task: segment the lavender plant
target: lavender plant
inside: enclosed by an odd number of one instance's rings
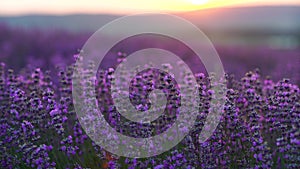
[[[198,138],[210,108],[210,102],[212,94],[210,80],[213,76],[207,77],[204,73],[195,74],[199,89],[200,100],[198,117],[189,135],[178,145],[167,152],[157,156],[143,159],[134,159],[115,156],[106,151],[92,141],[81,127],[74,110],[72,95],[72,76],[74,65],[59,70],[57,76],[59,80],[52,80],[51,72],[39,69],[23,74],[15,74],[13,70],[6,68],[3,62],[0,66],[0,150],[1,168],[153,168],[157,169],[168,168],[300,168],[300,138],[299,134],[300,104],[299,100],[300,92],[299,87],[291,83],[287,78],[274,83],[269,77],[263,78],[258,70],[247,73],[240,81],[230,75],[226,76],[228,83],[224,107],[220,123],[210,139],[201,144]],[[113,105],[113,101],[109,93],[114,70],[113,68],[98,73],[96,83],[96,90],[99,106],[109,124],[119,132],[132,137],[147,137],[164,132],[176,119],[176,113],[180,105],[180,90],[176,87],[176,83],[168,73],[169,66],[165,65],[166,70],[162,72],[151,70],[144,71],[131,79],[130,98],[133,104],[140,110],[147,110],[151,105],[147,93],[156,88],[164,91],[168,99],[166,113],[153,123],[145,125],[128,121],[117,112]],[[187,83],[191,75],[183,72],[182,77]],[[83,80],[81,85],[82,89],[89,86],[87,81]],[[119,63],[124,59],[123,54],[119,52]],[[125,76],[133,76],[127,72],[123,72]],[[87,99],[91,93],[84,93]],[[90,74],[89,70],[82,70]],[[89,104],[88,98],[85,104]]]

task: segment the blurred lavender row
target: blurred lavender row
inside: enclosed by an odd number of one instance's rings
[[[86,41],[92,34],[87,32],[74,33],[63,30],[52,30],[44,31],[37,29],[26,30],[19,28],[13,28],[0,23],[0,49],[1,53],[0,57],[0,61],[5,62],[8,67],[13,69],[18,72],[22,71],[26,68],[33,69],[36,67],[40,67],[45,70],[50,70],[55,73],[57,65],[63,67],[72,64],[74,61],[72,57],[73,55],[78,53]],[[273,80],[279,80],[283,78],[289,78],[294,83],[300,85],[300,67],[298,66],[300,63],[300,48],[286,49],[275,49],[264,45],[253,47],[254,46],[234,45],[221,45],[215,42],[215,46],[223,64],[226,72],[230,74],[234,74],[237,78],[241,78],[247,72],[256,68],[260,68],[263,76],[271,76]],[[187,55],[188,56],[179,56],[186,60],[191,60],[194,58]],[[115,54],[119,51],[115,51]],[[195,65],[196,68],[199,65]]]

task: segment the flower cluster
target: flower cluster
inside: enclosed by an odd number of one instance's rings
[[[199,142],[199,136],[208,114],[213,110],[219,108],[219,104],[212,105],[211,102],[214,91],[210,89],[215,85],[211,83],[214,75],[208,76],[202,73],[192,74],[182,71],[181,78],[185,81],[184,85],[189,87],[191,78],[195,77],[198,85],[200,102],[194,102],[192,99],[190,104],[199,104],[199,111],[194,126],[187,136],[176,146],[167,152],[157,156],[144,159],[119,157],[111,154],[100,147],[88,137],[80,124],[75,112],[72,97],[72,76],[74,65],[67,68],[58,70],[58,79],[53,80],[49,72],[38,69],[18,75],[12,70],[5,68],[5,64],[0,63],[0,164],[1,168],[133,168],[153,168],[157,169],[196,168],[300,168],[300,137],[299,133],[300,115],[300,91],[298,86],[293,84],[286,78],[276,83],[269,78],[262,78],[259,70],[249,72],[240,80],[226,74],[227,90],[219,90],[226,93],[226,97],[219,100],[225,102],[220,123],[210,138],[204,142]],[[168,65],[163,65],[164,71],[146,69],[134,76],[131,72],[122,72],[123,75],[131,78],[129,93],[129,99],[138,111],[144,111],[151,108],[151,98],[157,96],[148,94],[155,89],[163,91],[168,101],[165,105],[158,106],[157,109],[165,108],[164,114],[152,122],[144,124],[130,121],[121,115],[114,106],[113,96],[111,96],[112,82],[115,70],[111,68],[97,73],[96,90],[98,105],[106,120],[116,131],[131,137],[144,138],[156,135],[165,132],[175,121],[179,111],[182,92],[170,73],[173,69]],[[85,78],[89,78],[90,70],[82,70],[86,76],[80,83],[82,90],[90,87],[89,81]],[[86,111],[95,111],[89,108],[91,93],[83,92],[85,97]],[[123,56],[127,56],[119,52],[120,62],[124,60]],[[115,92],[120,93],[125,92],[114,87]],[[120,109],[128,109],[128,105],[124,104]],[[121,80],[116,82],[121,84],[125,82]],[[92,113],[88,118],[95,118]],[[101,137],[108,137],[107,133]],[[113,144],[121,143],[117,141]]]

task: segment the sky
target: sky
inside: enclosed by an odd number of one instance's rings
[[[58,15],[63,14],[85,13],[90,14],[98,14],[102,13],[117,14],[129,14],[145,12],[166,12],[189,11],[209,8],[220,7],[252,6],[259,6],[282,5],[296,5],[300,6],[300,0],[0,0],[0,15],[13,15],[36,14],[54,14]]]

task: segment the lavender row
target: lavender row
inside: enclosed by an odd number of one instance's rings
[[[153,168],[157,169],[164,168],[300,168],[300,147],[299,124],[300,116],[299,87],[286,79],[275,82],[268,78],[263,78],[258,70],[249,72],[239,80],[230,75],[226,76],[228,89],[226,91],[225,105],[220,123],[210,139],[201,144],[198,138],[208,113],[212,94],[210,81],[212,77],[207,77],[201,73],[194,75],[198,83],[200,99],[198,116],[193,129],[187,137],[178,145],[169,151],[158,156],[142,159],[132,159],[113,155],[98,146],[88,137],[78,121],[74,108],[72,96],[72,76],[75,64],[60,70],[57,76],[53,76],[50,72],[37,69],[20,74],[16,74],[12,69],[7,69],[3,62],[0,67],[0,102],[1,116],[0,120],[1,168]],[[176,114],[163,115],[155,124],[148,126],[130,122],[120,116],[117,111],[109,106],[113,103],[112,98],[106,94],[110,91],[113,69],[109,69],[98,74],[96,84],[96,90],[99,107],[105,114],[106,119],[117,131],[132,137],[145,137],[164,132],[166,128],[176,120]],[[132,92],[139,91],[139,95],[132,95],[132,103],[143,105],[138,109],[147,109],[147,92],[151,91],[150,86],[161,86],[156,83],[161,83],[172,102],[170,112],[176,111],[176,105],[181,100],[177,100],[181,90],[176,89],[176,85],[171,85],[172,81],[171,77],[163,73],[164,78],[157,78],[157,81],[151,81],[151,74],[156,72],[146,72],[149,76],[141,81],[137,78],[133,81]],[[183,74],[183,78],[189,79],[190,74]],[[83,79],[82,86],[87,85]],[[146,83],[150,80],[152,84]]]
[[[51,70],[53,77],[56,73],[56,66],[60,66],[64,67],[73,63],[72,55],[76,54],[82,47],[86,41],[92,34],[91,32],[83,33],[72,33],[65,31],[57,30],[47,31],[43,31],[36,29],[26,30],[10,27],[0,23],[0,62],[6,63],[7,67],[21,73],[29,68],[33,71],[35,67],[40,67],[44,69]],[[263,76],[271,76],[273,80],[277,81],[284,78],[289,78],[292,83],[299,85],[300,83],[300,70],[299,66],[300,60],[300,48],[288,49],[274,49],[267,46],[263,46],[258,47],[238,45],[220,45],[214,43],[224,66],[225,70],[231,74],[235,75],[237,79],[242,78],[245,73],[258,67],[262,72]],[[182,60],[192,60],[193,58],[184,51],[182,51]],[[133,47],[127,45],[120,48],[119,50]],[[143,43],[148,43],[145,39]],[[138,46],[140,44],[134,44]]]

